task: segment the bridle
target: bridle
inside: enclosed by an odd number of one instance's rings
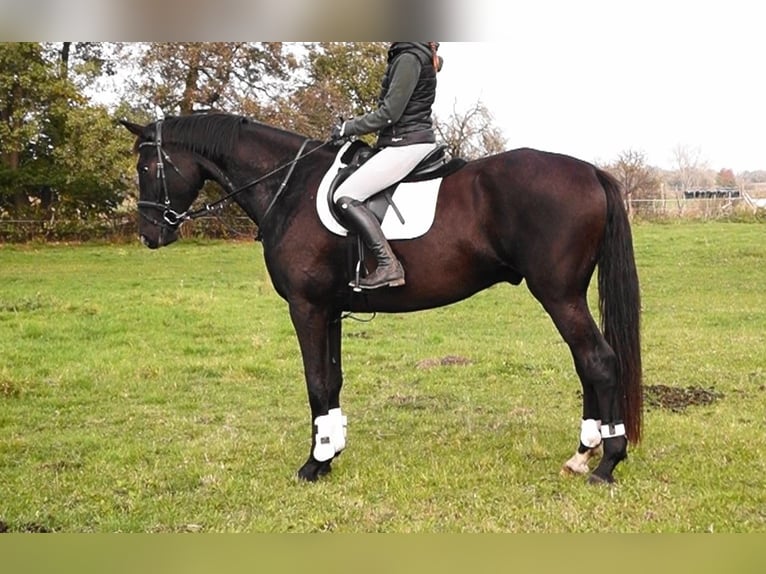
[[[172,208],[167,183],[165,164],[169,165],[184,181],[191,185],[171,159],[169,155],[162,146],[162,119],[155,123],[155,140],[140,143],[137,147],[155,147],[157,151],[157,178],[161,182],[162,196],[162,203],[153,201],[139,200],[137,203],[139,215],[146,220],[154,225],[175,231],[186,221],[197,219],[206,215],[213,214],[220,209],[235,196],[251,187],[260,183],[286,168],[290,167],[277,191],[274,195],[258,225],[260,230],[275,204],[285,189],[298,161],[329,144],[332,140],[325,141],[308,151],[303,153],[310,140],[306,139],[293,160],[281,165],[262,176],[239,187],[235,188],[223,172],[216,168],[220,177],[216,180],[228,191],[225,196],[200,208],[179,213]],[[142,212],[141,207],[156,209],[162,211],[162,221],[158,221]]]
[[[138,211],[139,215],[151,223],[161,227],[169,227],[175,230],[185,221],[188,211],[183,213],[179,213],[172,209],[167,185],[167,181],[165,173],[165,163],[171,166],[176,173],[185,181],[189,183],[167,153],[162,146],[162,119],[156,123],[156,132],[155,141],[151,142],[143,142],[139,144],[139,148],[151,146],[156,147],[157,153],[157,178],[161,183],[163,198],[163,203],[141,200],[137,201]],[[157,209],[162,211],[162,217],[163,221],[158,221],[148,216],[141,211],[142,206]]]

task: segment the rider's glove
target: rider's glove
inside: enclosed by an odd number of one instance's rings
[[[333,141],[337,141],[344,138],[344,133],[345,121],[343,123],[336,125],[332,128],[330,139]]]

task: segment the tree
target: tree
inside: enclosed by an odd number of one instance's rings
[[[468,159],[475,159],[503,151],[506,145],[506,141],[500,129],[493,125],[493,117],[491,113],[482,102],[478,101],[475,105],[464,113],[459,113],[453,107],[453,112],[445,122],[436,117],[435,125],[438,136],[447,146],[452,156]]]
[[[90,107],[81,91],[105,69],[103,62],[97,63],[104,53],[105,46],[81,43],[61,42],[0,44],[0,179],[0,207],[19,215],[33,215],[46,218],[61,213],[87,215],[108,213],[122,200],[131,183],[126,177],[131,140],[116,129],[104,108]]]
[[[0,207],[11,208],[17,211],[25,209],[30,203],[30,198],[36,197],[46,203],[50,195],[50,189],[60,180],[61,174],[51,169],[50,151],[59,140],[66,112],[70,105],[81,103],[82,100],[73,85],[60,75],[62,69],[41,43],[1,43],[0,48]]]
[[[681,192],[685,192],[695,187],[702,187],[707,181],[707,163],[702,159],[701,150],[698,148],[694,148],[680,144],[673,149],[673,157],[677,171],[674,183],[679,187]]]
[[[632,210],[632,199],[650,199],[658,196],[660,188],[660,179],[655,169],[647,164],[645,153],[637,150],[629,149],[620,153],[616,161],[609,169],[621,183],[625,196],[629,215]]]
[[[734,188],[738,185],[733,170],[727,168],[723,168],[717,173],[715,182],[717,187],[728,188]]]
[[[71,110],[67,117],[65,138],[51,153],[58,172],[65,175],[57,184],[58,198],[51,215],[86,218],[109,215],[120,206],[136,187],[132,177],[135,159],[131,153],[133,138],[127,131],[115,126],[113,119],[103,107],[80,106]]]
[[[221,108],[230,111],[243,111],[246,101],[256,102],[273,98],[280,88],[280,83],[288,80],[290,71],[295,67],[295,58],[286,51],[282,42],[259,43],[237,42],[170,42],[146,44],[139,58],[142,74],[136,83],[135,89],[143,100],[161,108],[165,114],[189,114],[199,109]]]
[[[302,77],[293,91],[276,102],[271,108],[258,110],[263,120],[296,132],[320,139],[327,137],[332,126],[341,120],[356,116],[372,110],[377,106],[382,77],[386,67],[387,42],[357,42],[353,43],[325,42],[305,45],[306,55],[301,62],[298,77]]]

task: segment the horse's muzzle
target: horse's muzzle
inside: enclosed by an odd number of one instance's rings
[[[139,238],[142,244],[150,249],[156,249],[161,246],[160,245],[158,241],[149,239],[144,235],[140,235]]]
[[[149,233],[139,233],[139,238],[142,244],[150,249],[155,249],[169,245],[178,240],[178,233],[176,229],[171,228],[168,226],[163,226],[156,230],[151,229]]]

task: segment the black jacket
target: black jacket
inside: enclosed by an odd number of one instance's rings
[[[436,89],[436,71],[433,64],[433,57],[428,43],[420,42],[396,42],[391,45],[388,52],[388,63],[381,85],[378,108],[374,111],[345,122],[343,131],[343,135],[361,135],[378,131],[378,147],[392,146],[435,142],[435,135],[431,118]]]

